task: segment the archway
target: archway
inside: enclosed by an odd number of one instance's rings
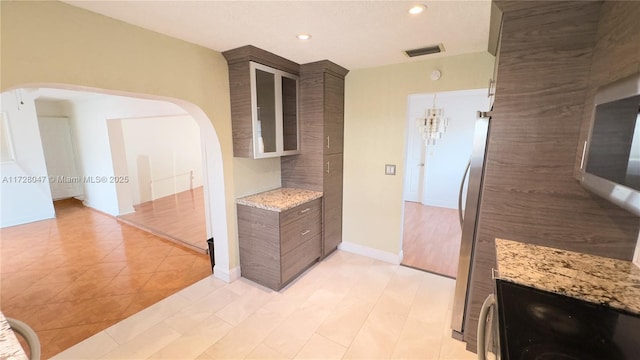
[[[10,88],[5,90],[48,88],[75,91],[80,91],[108,95],[127,97],[136,99],[164,101],[175,105],[181,108],[193,118],[199,126],[201,139],[203,164],[203,184],[205,204],[205,211],[207,238],[215,238],[215,261],[214,276],[228,282],[238,277],[230,274],[229,257],[229,240],[227,236],[227,220],[222,153],[218,136],[209,118],[199,106],[184,100],[174,98],[112,90],[64,84],[50,83],[31,83]]]

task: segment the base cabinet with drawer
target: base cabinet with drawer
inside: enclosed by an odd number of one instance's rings
[[[280,290],[319,259],[321,255],[322,237],[322,199],[319,198],[281,212],[254,207],[247,205],[237,204],[239,245],[240,249],[240,264],[243,277],[275,290]]]

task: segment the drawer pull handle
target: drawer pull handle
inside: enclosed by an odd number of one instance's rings
[[[309,232],[310,234],[310,230],[306,230],[302,232],[301,235],[303,236],[308,234]]]
[[[308,208],[304,208],[306,209],[300,211],[301,214],[302,212],[302,214],[310,211],[312,209]]]
[[[326,144],[327,149],[330,149],[330,136],[327,136],[327,146]]]

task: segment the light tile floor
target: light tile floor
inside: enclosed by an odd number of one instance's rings
[[[475,359],[476,355],[465,350],[465,344],[451,338],[450,322],[454,285],[454,280],[405,267],[393,265],[342,251],[338,251],[313,267],[285,289],[275,292],[244,279],[228,284],[210,276],[143,310],[57,355],[54,359],[358,359],[441,359],[456,360]]]

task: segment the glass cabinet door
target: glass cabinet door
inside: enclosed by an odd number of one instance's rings
[[[253,130],[254,158],[262,158],[287,155],[298,154],[300,149],[299,138],[298,109],[298,77],[260,64],[250,62],[252,92],[251,97],[253,124]]]
[[[283,130],[283,149],[285,152],[298,150],[298,125],[297,102],[297,80],[295,79],[283,76],[282,78],[282,108]]]
[[[255,101],[256,111],[256,120],[254,132],[254,144],[256,147],[256,154],[274,153],[277,151],[276,130],[276,111],[275,107],[276,103],[275,94],[275,74],[258,69],[255,69],[256,103]]]

